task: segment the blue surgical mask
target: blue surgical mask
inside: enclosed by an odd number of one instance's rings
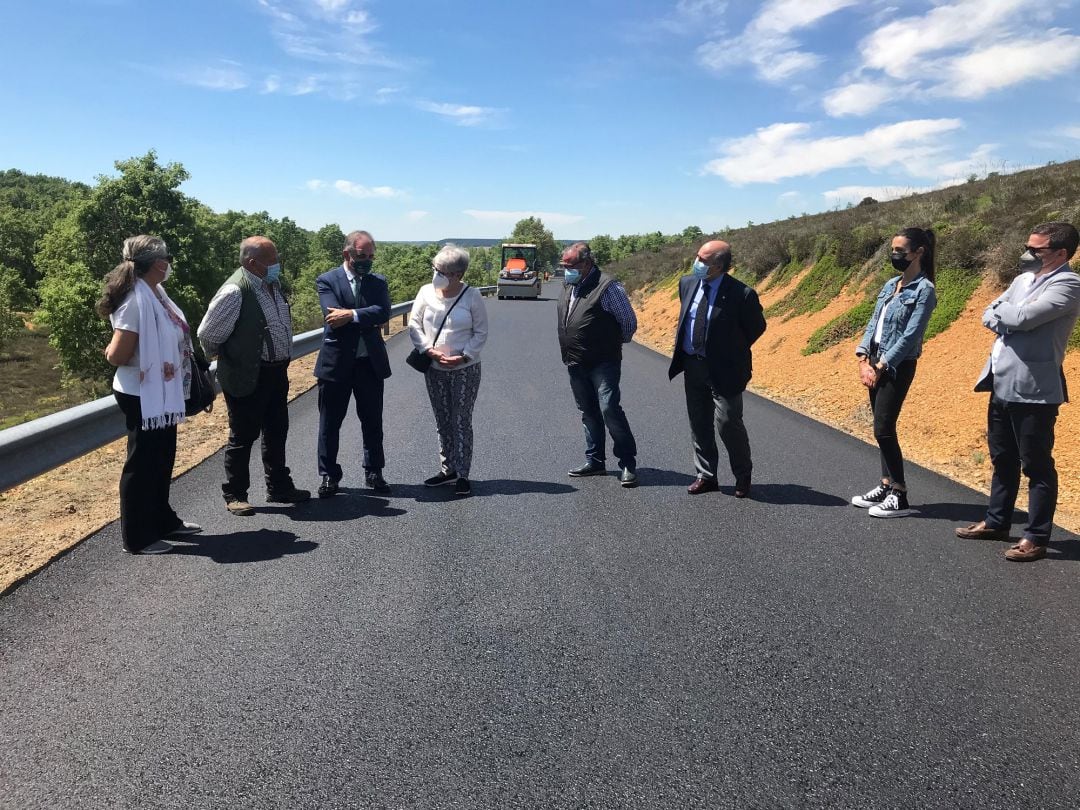
[[[699,259],[696,258],[692,266],[692,273],[695,278],[704,279],[710,271],[709,266],[704,263]]]
[[[564,284],[572,286],[578,284],[581,279],[580,271],[576,269],[564,269]]]
[[[265,282],[269,285],[278,281],[280,274],[281,266],[279,262],[271,265],[267,266],[267,272],[265,278]]]

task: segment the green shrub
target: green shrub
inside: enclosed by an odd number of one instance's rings
[[[819,311],[837,296],[853,275],[853,269],[839,264],[834,254],[827,253],[819,258],[788,295],[768,308],[766,315],[770,317],[803,314]]]
[[[965,269],[946,266],[937,268],[935,287],[937,296],[937,304],[928,324],[924,340],[928,340],[947,329],[962,313],[968,301],[981,282],[980,274]]]
[[[822,352],[843,341],[857,337],[861,334],[872,315],[876,304],[876,295],[872,295],[849,310],[833,319],[815,331],[808,340],[806,346],[800,351],[804,356]]]

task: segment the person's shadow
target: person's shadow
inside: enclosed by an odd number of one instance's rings
[[[207,534],[193,535],[171,541],[175,544],[171,554],[207,557],[215,562],[225,564],[262,562],[281,558],[290,555],[309,552],[318,547],[318,543],[298,540],[296,535],[290,532],[265,528],[219,535]]]
[[[366,489],[342,487],[334,496],[325,499],[313,498],[308,501],[278,510],[274,508],[259,509],[259,511],[275,511],[296,522],[346,521],[367,517],[391,517],[406,514],[406,510],[390,507],[390,503],[386,496],[373,495],[371,490]]]
[[[638,467],[636,471],[638,476],[638,487],[688,486],[695,480],[696,476],[674,471],[645,467]],[[614,474],[619,476],[619,470],[615,469]]]
[[[983,520],[986,514],[986,504],[962,503],[927,503],[923,504],[913,504],[913,508],[917,508],[921,517],[969,524]],[[1027,514],[1017,510],[1013,519],[1026,520]]]
[[[796,505],[830,507],[848,505],[848,500],[835,495],[821,492],[807,486],[796,484],[752,484],[749,496],[749,500],[778,505]],[[734,486],[721,486],[722,493],[734,495]]]
[[[542,481],[531,481],[516,479],[471,479],[471,497],[485,497],[497,495],[512,495],[535,494],[557,495],[566,494],[576,491],[574,487],[567,484]],[[394,485],[392,497],[410,498],[418,502],[439,502],[460,499],[455,494],[453,484],[431,487],[420,484],[406,485]]]

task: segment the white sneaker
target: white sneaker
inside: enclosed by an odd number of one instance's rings
[[[891,490],[889,486],[881,482],[877,487],[862,495],[851,498],[850,503],[854,506],[862,508],[869,508],[877,505],[883,503],[887,496]]]
[[[892,489],[880,505],[872,506],[869,510],[869,515],[878,518],[891,518],[904,517],[913,514],[914,510],[910,509],[905,492]]]

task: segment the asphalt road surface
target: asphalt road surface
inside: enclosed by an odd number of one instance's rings
[[[261,481],[252,493],[256,517],[231,517],[220,500],[221,458],[217,455],[173,484],[174,505],[207,531],[169,556],[124,555],[112,524],[0,601],[0,806],[5,808],[700,807],[1076,807],[1080,802],[1080,545],[1059,531],[1048,559],[1030,566],[1005,563],[1002,543],[956,540],[952,526],[981,517],[984,497],[922,469],[908,474],[919,517],[883,522],[845,503],[875,482],[876,449],[759,398],[748,398],[747,417],[755,459],[754,498],[735,500],[729,476],[721,493],[687,496],[693,468],[681,384],[666,379],[667,358],[634,344],[626,348],[623,400],[640,445],[640,489],[622,490],[615,476],[569,480],[566,470],[583,462],[582,430],[556,346],[554,301],[488,301],[491,325],[475,422],[474,497],[462,501],[419,484],[437,470],[437,442],[422,377],[406,366],[407,338],[392,340],[385,422],[392,496],[374,497],[362,489],[358,424],[351,415],[343,435],[344,494],[294,507],[265,504]],[[311,392],[292,405],[288,455],[298,484],[315,489],[316,394]]]

